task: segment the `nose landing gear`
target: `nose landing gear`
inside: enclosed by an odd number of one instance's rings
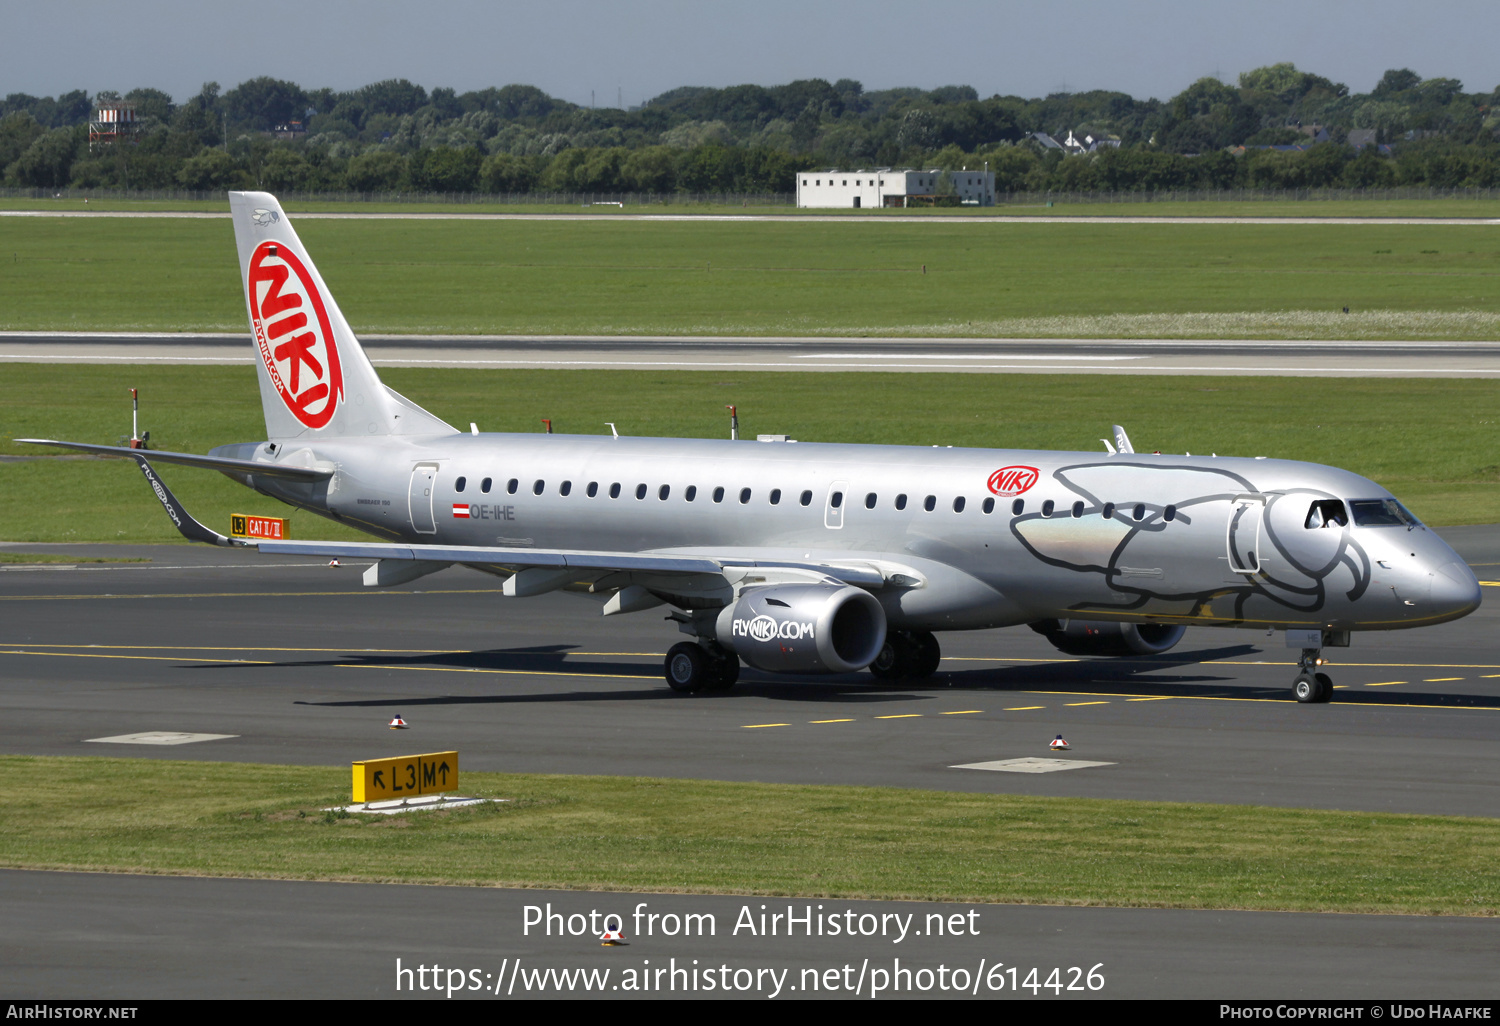
[[[1331,679],[1327,674],[1316,671],[1320,661],[1321,649],[1313,648],[1303,648],[1299,662],[1299,672],[1294,680],[1292,690],[1296,701],[1300,703],[1326,703],[1331,700],[1333,687]]]

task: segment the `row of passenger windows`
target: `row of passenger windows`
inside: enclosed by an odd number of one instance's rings
[[[1100,512],[1105,519],[1114,518],[1118,511],[1125,520],[1125,513],[1114,503],[1106,503]],[[1140,521],[1146,517],[1145,504],[1136,504],[1130,509],[1128,519]],[[1056,512],[1055,502],[1049,499],[1041,504],[1040,513],[1045,518],[1051,518]],[[844,493],[836,490],[829,497],[830,508],[837,509],[843,507]],[[907,509],[908,495],[900,492],[894,497],[893,506],[897,511]],[[635,498],[643,501],[651,491],[647,483],[638,483],[634,490]],[[870,492],[863,498],[866,509],[875,509],[879,502],[878,492]],[[1080,518],[1086,514],[1085,502],[1075,501],[1071,508],[1071,517]],[[799,504],[805,507],[811,505],[814,495],[813,490],[803,490],[798,497]],[[926,495],[921,506],[927,512],[935,511],[937,502],[936,495]],[[959,496],[952,499],[952,511],[960,513],[966,509],[966,497]],[[663,484],[656,489],[657,499],[665,501],[671,496],[671,485]],[[543,495],[547,486],[544,479],[536,479],[530,488],[534,495]],[[739,504],[748,504],[752,498],[752,488],[746,487],[738,491]],[[1025,501],[1017,498],[1011,504],[1012,515],[1019,516],[1025,512]],[[778,487],[769,492],[769,505],[779,505],[784,494]],[[995,498],[986,496],[981,505],[982,513],[991,514],[995,508]],[[718,485],[711,494],[713,503],[721,503],[726,495],[726,488]],[[692,502],[697,499],[698,487],[690,485],[682,493],[685,501]],[[612,499],[620,498],[622,485],[616,482],[609,485],[607,494]],[[571,495],[572,481],[564,480],[558,486],[558,495],[565,496]],[[516,494],[520,486],[519,479],[513,478],[506,482],[506,493]],[[1176,507],[1168,504],[1163,511],[1164,521],[1175,521]],[[589,482],[585,490],[588,497],[596,497],[600,487],[598,482]],[[479,485],[482,493],[491,493],[494,479],[484,478]],[[467,485],[467,478],[460,476],[455,481],[455,492],[463,493]]]

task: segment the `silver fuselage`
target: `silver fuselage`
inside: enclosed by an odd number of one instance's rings
[[[307,485],[256,476],[245,484],[387,539],[434,545],[663,553],[796,560],[847,558],[910,565],[928,586],[881,596],[892,626],[942,630],[994,627],[1058,618],[1254,627],[1378,630],[1428,625],[1463,616],[1479,605],[1479,583],[1454,551],[1426,526],[1307,525],[1313,501],[1385,499],[1391,493],[1367,479],[1333,467],[1275,459],[566,435],[455,434],[438,437],[379,437],[222,446],[215,454],[333,468],[327,484]],[[996,475],[1007,467],[1036,471],[1033,484],[1026,474]]]

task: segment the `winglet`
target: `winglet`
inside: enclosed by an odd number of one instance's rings
[[[1120,454],[1133,454],[1135,451],[1124,428],[1119,425],[1113,425],[1113,431],[1115,442],[1115,447]]]
[[[227,537],[209,529],[187,513],[180,503],[160,479],[145,456],[137,452],[129,454],[136,462],[178,531],[189,540],[223,546],[245,546],[249,543]]]

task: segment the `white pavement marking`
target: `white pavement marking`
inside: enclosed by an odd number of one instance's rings
[[[952,766],[948,768],[1036,774],[1054,772],[1065,770],[1116,765],[1112,762],[1100,762],[1066,759],[1026,757],[1021,758]]]
[[[238,737],[238,735],[152,731],[132,734],[89,739],[85,739],[85,743],[103,743],[161,745],[176,745]]]

